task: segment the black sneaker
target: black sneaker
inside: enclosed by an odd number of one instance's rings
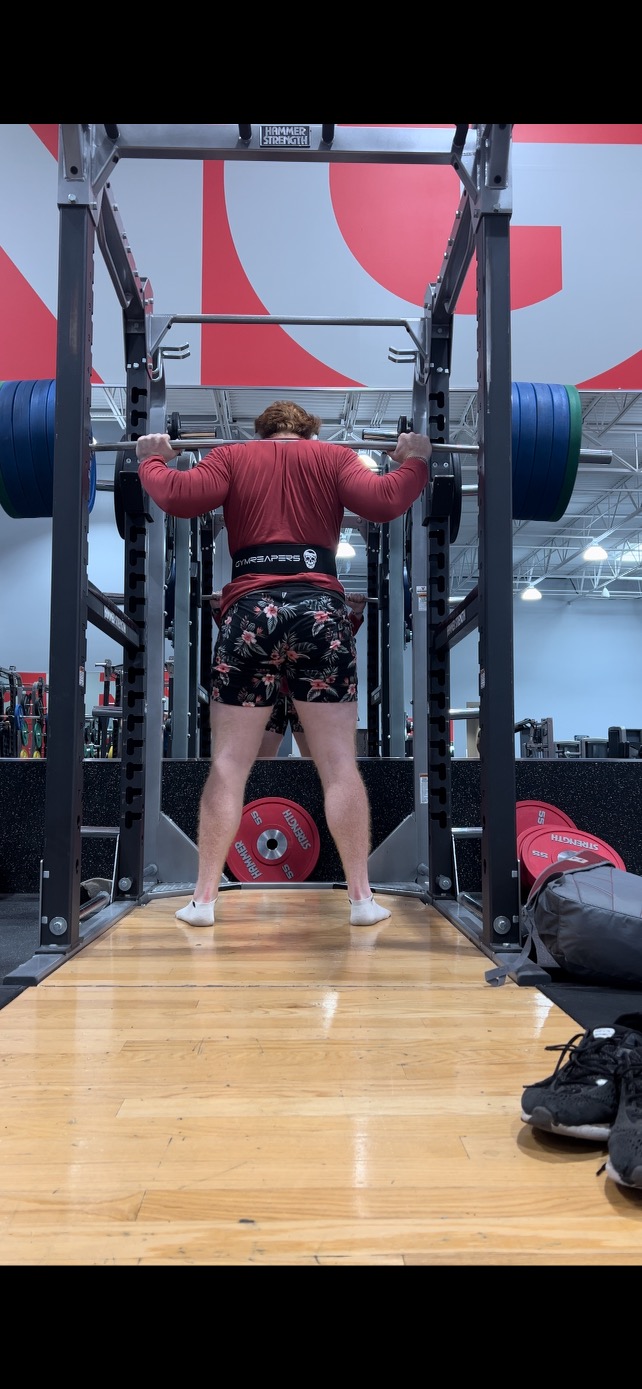
[[[621,1186],[642,1188],[642,1045],[636,1050],[624,1052],[620,1058],[620,1098],[617,1114],[608,1142],[608,1155],[605,1167],[606,1174]]]
[[[607,1141],[617,1118],[620,1095],[620,1074],[621,1058],[639,1046],[642,1057],[642,1015],[631,1015],[617,1019],[615,1024],[576,1034],[565,1044],[548,1046],[547,1050],[562,1052],[552,1076],[525,1088],[522,1098],[522,1120],[534,1127],[556,1134],[589,1140]],[[642,1163],[642,1106],[639,1115],[640,1160]]]

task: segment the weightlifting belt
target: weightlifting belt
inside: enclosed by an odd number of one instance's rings
[[[305,570],[311,574],[323,574],[337,578],[335,551],[322,546],[295,542],[274,541],[238,549],[232,556],[232,580],[238,579],[248,575],[273,575],[278,578],[285,575],[302,574]]]

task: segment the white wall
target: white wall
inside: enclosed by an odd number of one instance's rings
[[[568,602],[544,597],[538,604],[528,604],[516,597],[514,603],[514,698],[515,720],[552,718],[555,741],[572,741],[576,734],[605,739],[610,725],[634,728],[642,727],[642,608],[638,602],[590,600]],[[478,636],[476,630],[451,650],[451,707],[461,708],[479,696],[478,671]],[[466,756],[465,722],[455,724],[455,756]]]

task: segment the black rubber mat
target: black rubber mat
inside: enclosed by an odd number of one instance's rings
[[[548,985],[538,985],[539,991],[585,1030],[595,1027],[612,1025],[621,1014],[642,1013],[642,990],[617,989],[606,985],[587,985],[574,982],[552,983]]]
[[[0,895],[0,1009],[24,991],[25,985],[5,982],[7,975],[32,958],[39,945],[39,924],[38,919],[39,899],[37,894],[25,894],[9,893]]]

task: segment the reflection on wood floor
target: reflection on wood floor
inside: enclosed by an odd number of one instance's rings
[[[451,924],[416,898],[378,894],[392,909],[392,918],[375,928],[350,928],[344,889],[302,888],[223,891],[213,929],[182,927],[173,914],[185,899],[164,898],[136,908],[35,987],[30,987],[0,1012],[2,1075],[0,1130],[0,1265],[416,1265],[642,1264],[642,1197],[619,1188],[601,1173],[604,1145],[540,1136],[520,1122],[521,1087],[551,1073],[557,1056],[544,1049],[583,1030],[534,988],[487,984],[488,957]]]

